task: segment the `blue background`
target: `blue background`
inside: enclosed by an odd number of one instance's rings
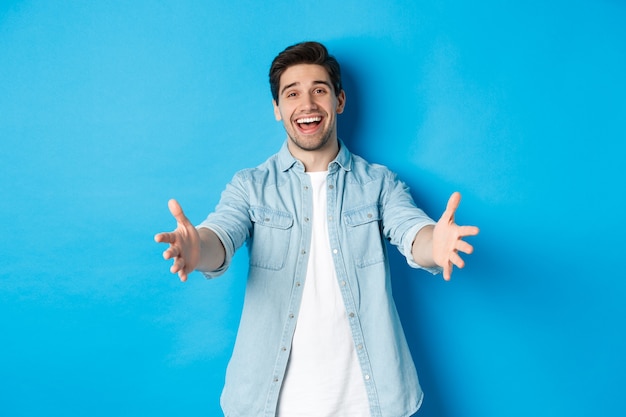
[[[266,72],[273,57],[288,44],[311,39],[323,41],[342,63],[348,100],[346,112],[339,118],[340,134],[355,153],[393,168],[411,187],[420,206],[438,218],[451,191],[464,194],[457,221],[482,227],[466,269],[455,273],[450,283],[408,267],[395,251],[392,260],[395,296],[426,395],[420,417],[617,416],[625,413],[626,365],[624,240],[626,137],[626,4],[619,0],[555,1],[303,1],[212,1],[4,1],[0,3],[0,267],[0,416],[219,416],[218,400],[241,309],[247,260],[242,250],[225,277],[207,282],[197,272],[183,285],[171,274],[152,235],[174,227],[166,201],[176,197],[195,224],[203,220],[236,170],[258,164],[279,148],[286,134],[273,117]]]

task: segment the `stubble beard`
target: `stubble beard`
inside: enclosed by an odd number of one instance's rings
[[[317,151],[324,148],[330,141],[333,136],[333,129],[329,127],[329,129],[321,133],[319,140],[316,138],[312,138],[309,140],[305,140],[301,137],[295,132],[287,132],[290,140],[295,146],[304,151]]]

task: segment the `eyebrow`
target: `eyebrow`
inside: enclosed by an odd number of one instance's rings
[[[280,92],[281,95],[288,89],[298,85],[300,84],[299,80],[283,87],[281,91]],[[311,84],[316,85],[321,84],[326,86],[332,89],[332,85],[328,82],[323,80],[316,80]]]

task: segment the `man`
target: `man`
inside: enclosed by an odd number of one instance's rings
[[[288,47],[275,58],[269,71],[275,118],[283,123],[288,136],[281,150],[258,167],[239,171],[226,188],[215,211],[196,228],[188,221],[178,203],[172,199],[168,206],[178,225],[174,232],[156,234],[155,241],[170,244],[163,257],[175,260],[170,270],[184,281],[193,270],[200,270],[208,277],[218,276],[228,268],[235,250],[247,242],[249,251],[249,273],[241,322],[221,401],[226,417],[255,416],[306,416],[403,417],[417,412],[423,396],[392,297],[385,239],[398,247],[411,266],[442,273],[447,281],[451,276],[453,265],[461,268],[465,265],[457,252],[472,253],[473,247],[461,238],[478,234],[477,227],[456,225],[453,218],[461,197],[454,192],[441,219],[436,223],[416,207],[405,184],[385,167],[369,163],[350,153],[337,135],[337,115],[343,112],[347,97],[342,89],[339,64],[320,43],[306,42]]]

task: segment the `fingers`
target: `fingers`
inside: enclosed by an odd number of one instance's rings
[[[167,259],[171,259],[180,256],[180,249],[176,244],[175,246],[176,240],[176,235],[173,233],[158,233],[154,238],[157,243],[169,243],[170,245],[163,253],[163,258],[167,260]]]
[[[472,254],[474,249],[472,245],[464,241],[460,240],[458,240],[456,244],[456,246],[455,250],[458,251],[462,252],[466,254]]]
[[[460,203],[461,198],[461,194],[458,192],[454,192],[450,197],[443,215],[441,216],[443,217],[445,216],[446,218],[453,219],[456,211]]]
[[[443,268],[443,274],[444,280],[449,281],[450,281],[451,277],[452,269],[452,265],[450,262],[446,262],[446,263]]]
[[[454,267],[461,268],[465,266],[464,260],[459,256],[459,252],[467,254],[473,253],[474,247],[462,239],[469,236],[476,236],[479,232],[479,228],[474,226],[459,226],[455,224],[455,213],[459,206],[461,199],[461,194],[458,192],[453,192],[449,199],[445,210],[438,223],[441,233],[439,236],[443,241],[442,246],[446,248],[443,253],[439,254],[446,260],[439,265],[443,264],[443,276],[446,281],[450,280]]]
[[[459,226],[458,232],[459,236],[463,237],[470,236],[474,236],[479,234],[479,228],[475,226]]]
[[[182,270],[184,270],[184,259],[180,257],[174,257],[174,261],[171,267],[170,268],[170,272],[173,273],[177,273]]]
[[[448,262],[446,262],[443,268],[443,276],[445,281],[450,281],[453,269],[454,265],[455,266],[461,269],[465,267],[465,263],[463,260],[456,252],[452,252],[449,258]]]
[[[189,222],[183,211],[182,208],[178,202],[174,199],[170,199],[168,202],[168,207],[172,215],[176,220],[179,223]]]
[[[181,258],[175,258],[175,262],[174,263],[170,269],[170,272],[174,274],[178,274],[179,278],[183,283],[187,280],[188,274],[184,266],[184,260]]]
[[[169,259],[173,258],[174,262],[170,268],[170,272],[178,275],[180,280],[183,282],[187,281],[189,271],[187,270],[186,265],[184,258],[174,254],[176,251],[173,247],[164,252],[164,258]],[[170,252],[167,257],[165,252]],[[170,255],[175,255],[173,256],[168,256]]]
[[[175,235],[172,233],[163,232],[165,233],[159,233],[155,235],[154,240],[158,243],[174,243],[175,239]]]
[[[168,207],[172,215],[178,223],[188,221],[179,203],[174,199],[170,199],[168,202]],[[176,234],[164,232],[165,233],[159,233],[155,235],[154,240],[158,243],[168,243],[173,244],[176,240]]]
[[[465,266],[465,261],[464,263],[463,259],[455,252],[451,254],[450,259],[450,263],[457,267],[461,269]]]
[[[163,258],[166,260],[180,257],[181,253],[180,249],[176,246],[171,246],[163,252]]]
[[[460,269],[465,268],[465,263],[463,259],[457,254],[460,252],[467,254],[473,253],[474,247],[470,244],[460,239],[458,239],[455,244],[453,249],[449,251],[447,259],[444,263],[443,270],[443,276],[445,281],[450,281],[454,266]]]
[[[189,271],[186,270],[186,265],[184,259],[180,255],[180,250],[176,247],[172,246],[163,252],[164,259],[175,259],[170,269],[170,273],[177,274],[182,282],[185,282],[187,279]]]
[[[185,215],[179,203],[176,200],[172,199],[168,201],[168,207],[172,215],[179,224],[179,227],[173,232],[167,232],[159,233],[154,236],[154,240],[158,243],[167,243],[171,245],[163,252],[163,258],[167,260],[171,259],[175,260],[170,268],[170,272],[177,274],[182,282],[187,281],[189,271],[186,270],[186,266],[184,258],[182,256],[182,249],[180,245],[179,235],[178,231],[180,227],[180,223],[189,223],[189,221]]]

